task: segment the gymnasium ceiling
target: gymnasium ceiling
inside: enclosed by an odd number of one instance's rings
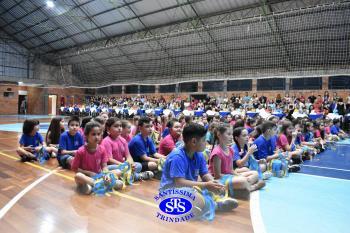
[[[209,73],[219,73],[224,70],[226,75],[233,70],[258,69],[266,70],[272,67],[283,70],[291,70],[301,62],[314,62],[313,66],[323,65],[333,59],[331,51],[338,52],[341,46],[346,46],[339,64],[348,66],[349,60],[349,43],[345,43],[348,37],[350,16],[347,1],[306,0],[126,0],[52,0],[54,7],[48,7],[47,0],[2,0],[0,4],[0,27],[10,36],[32,53],[48,63],[55,65],[72,65],[72,73],[83,82],[99,84],[126,82],[132,78],[141,82],[144,78],[175,77],[183,78],[187,75]],[[317,47],[311,47],[306,44],[295,44],[303,35],[307,35],[309,40],[316,43]],[[314,6],[334,3],[346,4],[337,9],[317,8]],[[342,44],[326,44],[326,41],[341,41]],[[323,38],[322,33],[330,33],[332,38]],[[305,61],[299,61],[298,53],[303,53],[302,57]],[[313,8],[314,14],[309,13],[307,8]],[[325,52],[331,57],[325,61]],[[302,13],[298,12],[300,8],[305,9]],[[241,33],[242,25],[246,31]],[[201,27],[204,25],[215,25],[208,27]],[[335,26],[337,30],[329,31]],[[329,46],[335,49],[328,51]],[[334,20],[328,21],[326,17]],[[316,49],[319,54],[314,54]],[[206,67],[200,67],[202,63]],[[243,36],[248,33],[248,37]]]

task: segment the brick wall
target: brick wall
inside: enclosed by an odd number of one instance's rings
[[[16,85],[14,85],[0,84],[0,115],[17,114],[18,112],[18,86]],[[11,97],[4,97],[4,92],[14,92],[14,95]]]

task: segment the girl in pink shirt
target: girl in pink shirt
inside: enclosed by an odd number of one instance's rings
[[[133,125],[131,127],[131,137],[135,136],[138,132],[138,122],[140,118],[140,117],[136,115],[135,117],[134,115],[133,121]]]
[[[76,172],[75,179],[76,184],[79,191],[84,194],[90,194],[95,182],[94,177],[99,173],[103,171],[108,171],[107,167],[108,157],[107,153],[103,146],[99,145],[100,140],[101,142],[102,134],[101,125],[96,122],[90,122],[86,124],[84,133],[86,137],[87,144],[83,146],[78,149],[72,162],[71,169]],[[121,189],[123,186],[123,182],[117,179],[115,184],[114,189]],[[121,173],[118,169],[112,172],[114,172],[116,176],[120,177]],[[108,182],[108,180],[105,181]]]
[[[252,191],[261,188],[266,184],[263,181],[254,185],[250,184],[247,177],[243,176],[239,176],[234,172],[233,167],[233,162],[234,152],[230,145],[232,144],[233,137],[232,132],[232,128],[229,124],[221,123],[215,128],[214,133],[214,145],[216,141],[218,143],[213,149],[210,156],[209,163],[209,170],[217,181],[225,185],[225,183],[222,178],[226,175],[232,175],[232,182],[234,189],[242,189],[248,191]],[[228,193],[232,196],[232,192]]]
[[[293,125],[289,120],[288,122],[287,120],[283,122],[280,133],[278,136],[277,144],[277,148],[278,148],[287,155],[288,153],[287,159],[289,160],[292,158],[299,159],[301,154],[303,153],[302,149],[296,147],[295,141],[297,137],[298,133],[294,129]]]
[[[130,122],[126,120],[122,120],[121,123],[122,128],[121,137],[123,137],[127,142],[128,143],[130,142],[132,138],[131,133],[131,126]]]
[[[153,173],[150,171],[141,173],[142,167],[141,163],[134,162],[129,152],[128,143],[122,136],[123,129],[122,128],[123,124],[130,123],[126,121],[126,123],[117,118],[113,117],[108,119],[106,123],[106,127],[108,134],[107,138],[104,138],[101,144],[105,149],[107,154],[108,159],[107,164],[108,162],[108,169],[113,170],[118,169],[118,165],[128,161],[132,168],[134,177],[134,180],[141,180],[139,179],[145,180],[149,179],[153,177]],[[126,134],[129,135],[130,131]]]

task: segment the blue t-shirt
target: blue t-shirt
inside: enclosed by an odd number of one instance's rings
[[[330,129],[331,133],[331,134],[336,135],[338,135],[340,131],[340,130],[339,126],[335,125],[332,125]]]
[[[211,145],[213,145],[214,141],[214,137],[212,133],[208,131],[207,132],[205,137],[206,141],[207,142]]]
[[[312,132],[308,132],[304,134],[304,140],[305,142],[309,142],[313,140],[314,136]]]
[[[276,147],[277,137],[277,135],[272,136],[269,140],[267,140],[262,136],[264,135],[260,135],[254,142],[257,146],[258,151],[254,152],[254,157],[258,160],[262,159],[266,159],[267,156],[273,155]]]
[[[38,146],[41,144],[43,144],[43,138],[41,134],[37,132],[36,132],[34,136],[27,135],[23,133],[19,141],[20,145],[22,145],[26,147],[29,146],[37,147]]]
[[[68,150],[68,151],[80,149],[79,148],[84,145],[84,140],[81,134],[78,132],[73,136],[68,133],[68,131],[66,131],[60,135],[59,145],[59,149],[62,150]]]
[[[170,132],[170,131],[168,127],[166,127],[162,133],[161,137],[164,138],[171,133]]]
[[[243,153],[244,154],[240,155],[240,151],[237,145],[238,144],[233,144],[232,148],[234,152],[233,163],[234,168],[237,168],[238,167],[236,163],[236,161],[241,159],[245,156],[247,152],[247,148],[246,147],[243,149]],[[248,160],[245,165],[247,168],[248,166]]]
[[[182,148],[177,148],[172,151],[167,157],[166,161],[163,168],[163,172],[160,184],[160,190],[163,190],[167,188],[175,186],[175,178],[183,178],[187,180],[196,181],[198,180],[198,175],[203,176],[207,174],[208,170],[205,159],[202,152],[198,152],[194,153],[192,160],[186,153],[183,146]]]
[[[128,145],[130,153],[133,158],[134,161],[137,162],[143,162],[140,157],[143,155],[151,156],[156,153],[156,148],[151,138],[149,137],[147,137],[146,141],[142,138],[141,134],[137,134],[129,143]]]
[[[248,135],[249,134],[254,131],[254,128],[252,128],[248,126],[244,128],[248,131]]]

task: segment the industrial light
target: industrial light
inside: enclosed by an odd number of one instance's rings
[[[51,0],[47,0],[46,4],[48,8],[53,8],[55,5],[53,1]]]

